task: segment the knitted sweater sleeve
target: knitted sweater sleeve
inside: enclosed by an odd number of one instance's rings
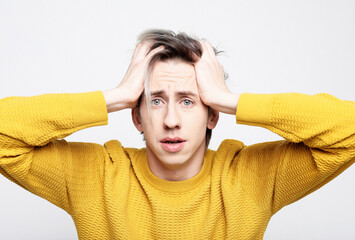
[[[260,159],[260,155],[267,155],[259,163],[267,165],[271,162],[277,167],[267,168],[274,170],[272,197],[272,213],[275,213],[283,207],[303,197],[316,190],[334,178],[355,162],[355,102],[340,100],[328,94],[309,95],[293,93],[287,94],[243,94],[238,104],[237,117],[237,123],[264,127],[283,137],[286,141],[266,144],[257,146],[251,149],[265,148],[257,154],[249,154]]]
[[[72,175],[75,174],[71,160],[75,154],[85,160],[85,154],[95,154],[94,145],[90,147],[86,147],[81,144],[69,144],[63,140],[56,140],[69,135],[74,132],[88,127],[100,125],[107,123],[107,116],[106,107],[102,92],[97,92],[70,94],[48,94],[31,97],[9,97],[0,100],[0,173],[9,179],[27,190],[48,200],[58,206],[69,212],[70,208],[69,198],[67,188],[68,174],[72,170]],[[91,151],[82,151],[84,148],[91,149]]]

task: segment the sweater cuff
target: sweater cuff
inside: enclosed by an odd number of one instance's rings
[[[108,116],[106,104],[102,91],[94,91],[96,92],[80,93],[70,94],[71,98],[71,103],[73,115],[74,128],[84,128],[101,125],[106,125],[108,122]]]
[[[238,104],[236,115],[236,120],[238,124],[242,124],[256,126],[269,126],[271,122],[271,114],[274,96],[274,94],[257,94],[243,93],[240,97]]]

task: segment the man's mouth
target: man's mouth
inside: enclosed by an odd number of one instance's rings
[[[167,137],[163,139],[159,142],[173,144],[184,142],[185,142],[187,141],[179,137]]]
[[[178,137],[168,137],[163,139],[160,141],[163,149],[169,152],[175,152],[180,151],[183,147],[186,140],[182,139]]]
[[[173,144],[181,143],[183,141],[164,141],[164,143]]]

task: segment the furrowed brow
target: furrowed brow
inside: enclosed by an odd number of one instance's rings
[[[190,91],[179,91],[175,93],[177,94],[175,95],[180,96],[186,96],[197,97],[199,96],[195,93]],[[165,95],[166,97],[166,92],[163,90],[156,90],[158,91],[153,91],[151,92],[151,96],[160,96]]]
[[[159,91],[151,91],[151,96],[159,96],[165,94],[165,91],[161,90],[157,90]]]
[[[181,96],[188,96],[197,97],[197,94],[194,93],[190,91],[180,91],[176,93],[176,95]]]

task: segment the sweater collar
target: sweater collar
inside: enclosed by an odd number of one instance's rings
[[[189,179],[181,181],[171,181],[162,179],[153,174],[150,169],[148,163],[147,158],[146,149],[142,149],[138,154],[138,169],[139,173],[143,176],[144,180],[157,189],[167,192],[184,192],[189,191],[193,189],[202,183],[209,175],[211,169],[214,152],[210,150],[207,150],[204,156],[204,159],[202,167],[199,173],[193,177]]]

